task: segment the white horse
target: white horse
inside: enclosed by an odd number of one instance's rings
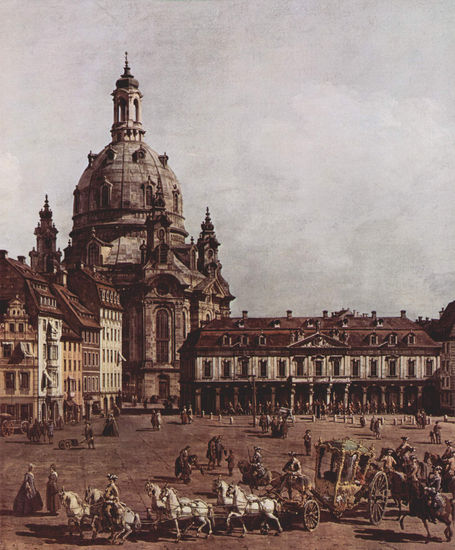
[[[191,500],[187,498],[179,498],[176,493],[175,489],[165,486],[161,493],[161,497],[166,505],[166,513],[167,519],[173,520],[176,526],[177,538],[178,542],[182,535],[179,526],[179,519],[186,519],[191,518],[192,520],[188,527],[185,529],[183,535],[193,525],[195,521],[199,521],[201,524],[197,529],[196,537],[207,524],[208,528],[207,539],[212,533],[212,520],[214,522],[213,506],[200,499]]]
[[[163,518],[166,514],[166,505],[164,501],[161,497],[161,489],[158,484],[154,483],[148,479],[145,485],[145,489],[147,493],[151,500],[151,509],[156,515],[156,520],[155,524],[159,523]]]
[[[84,496],[86,502],[90,507],[90,514],[93,519],[92,523],[94,530],[93,539],[101,530],[111,531],[111,535],[110,539],[113,544],[119,542],[121,545],[133,531],[140,529],[141,523],[139,515],[132,510],[124,503],[120,503],[118,529],[116,530],[112,521],[108,521],[103,512],[104,496],[101,490],[89,486],[86,490]]]
[[[212,487],[213,491],[217,496],[217,504],[226,507],[232,507],[233,503],[233,497],[227,496],[229,485],[228,483],[221,479],[221,475],[213,481],[213,485]]]
[[[230,484],[227,493],[228,497],[232,496],[233,500],[233,509],[229,514],[226,521],[228,532],[232,532],[231,522],[232,518],[239,518],[243,527],[243,537],[247,532],[244,521],[244,517],[259,517],[273,520],[277,526],[277,535],[283,531],[282,527],[277,516],[281,510],[281,506],[278,501],[269,497],[261,497],[254,495],[247,495],[238,485]]]
[[[66,513],[68,520],[69,533],[72,535],[75,529],[79,530],[80,537],[83,538],[83,527],[92,529],[92,538],[95,538],[96,534],[96,528],[95,530],[93,519],[90,512],[90,505],[82,500],[77,493],[70,491],[65,491],[63,487],[59,492],[60,499]]]

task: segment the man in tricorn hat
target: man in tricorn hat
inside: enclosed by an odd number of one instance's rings
[[[406,435],[401,437],[402,443],[397,447],[396,452],[396,454],[403,460],[406,454],[407,453],[412,451],[412,447],[409,443],[409,439]]]
[[[118,488],[115,483],[119,476],[109,473],[111,474],[107,474],[108,484],[106,487],[103,497],[104,498],[103,509],[104,516],[110,524],[118,524],[119,520],[120,512],[121,508],[119,496],[119,492]]]

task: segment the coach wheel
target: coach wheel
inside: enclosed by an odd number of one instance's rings
[[[29,422],[25,420],[21,422],[21,430],[23,434],[27,434],[29,430]]]
[[[65,449],[65,442],[64,440],[60,440],[58,443],[58,448],[61,450]]]
[[[380,471],[375,474],[370,486],[368,502],[368,509],[370,522],[374,525],[378,525],[381,521],[384,514],[387,501],[388,491],[388,484],[386,474]]]
[[[310,499],[306,501],[303,507],[303,523],[305,528],[309,531],[314,531],[318,527],[320,518],[320,508],[318,503],[314,499]]]
[[[72,446],[71,441],[67,440],[65,440],[64,444],[64,448],[67,450],[71,448]]]

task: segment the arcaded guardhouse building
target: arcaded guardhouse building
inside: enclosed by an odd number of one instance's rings
[[[326,310],[321,317],[293,317],[290,310],[285,317],[249,318],[246,311],[240,318],[225,318],[217,319],[194,331],[181,348],[182,388],[182,402],[192,404],[196,411],[215,412],[226,409],[228,404],[245,406],[252,402],[253,378],[256,386],[257,402],[294,407],[296,403],[349,403],[395,405],[396,410],[414,411],[421,408],[436,413],[439,408],[439,381],[438,377],[440,345],[431,338],[420,325],[407,318],[405,310],[397,317],[379,317],[374,310],[370,315],[356,313],[346,309],[330,314]]]

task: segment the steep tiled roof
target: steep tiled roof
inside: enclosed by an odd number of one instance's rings
[[[440,346],[418,324],[404,317],[392,317],[376,318],[350,315],[341,317],[297,317],[225,318],[214,320],[190,335],[183,349],[194,348],[212,348],[221,346],[223,335],[228,334],[230,338],[229,348],[239,346],[242,334],[249,338],[246,347],[271,348],[287,348],[291,346],[293,350],[302,346],[311,347],[311,337],[317,335],[323,338],[325,347],[334,347],[338,348],[353,347],[398,350],[409,347],[415,348]],[[266,338],[265,344],[259,345],[258,340],[262,333]],[[377,344],[370,343],[370,337],[374,333],[377,337]],[[397,344],[389,343],[392,335],[396,336]],[[413,335],[414,343],[409,343],[408,336]]]

